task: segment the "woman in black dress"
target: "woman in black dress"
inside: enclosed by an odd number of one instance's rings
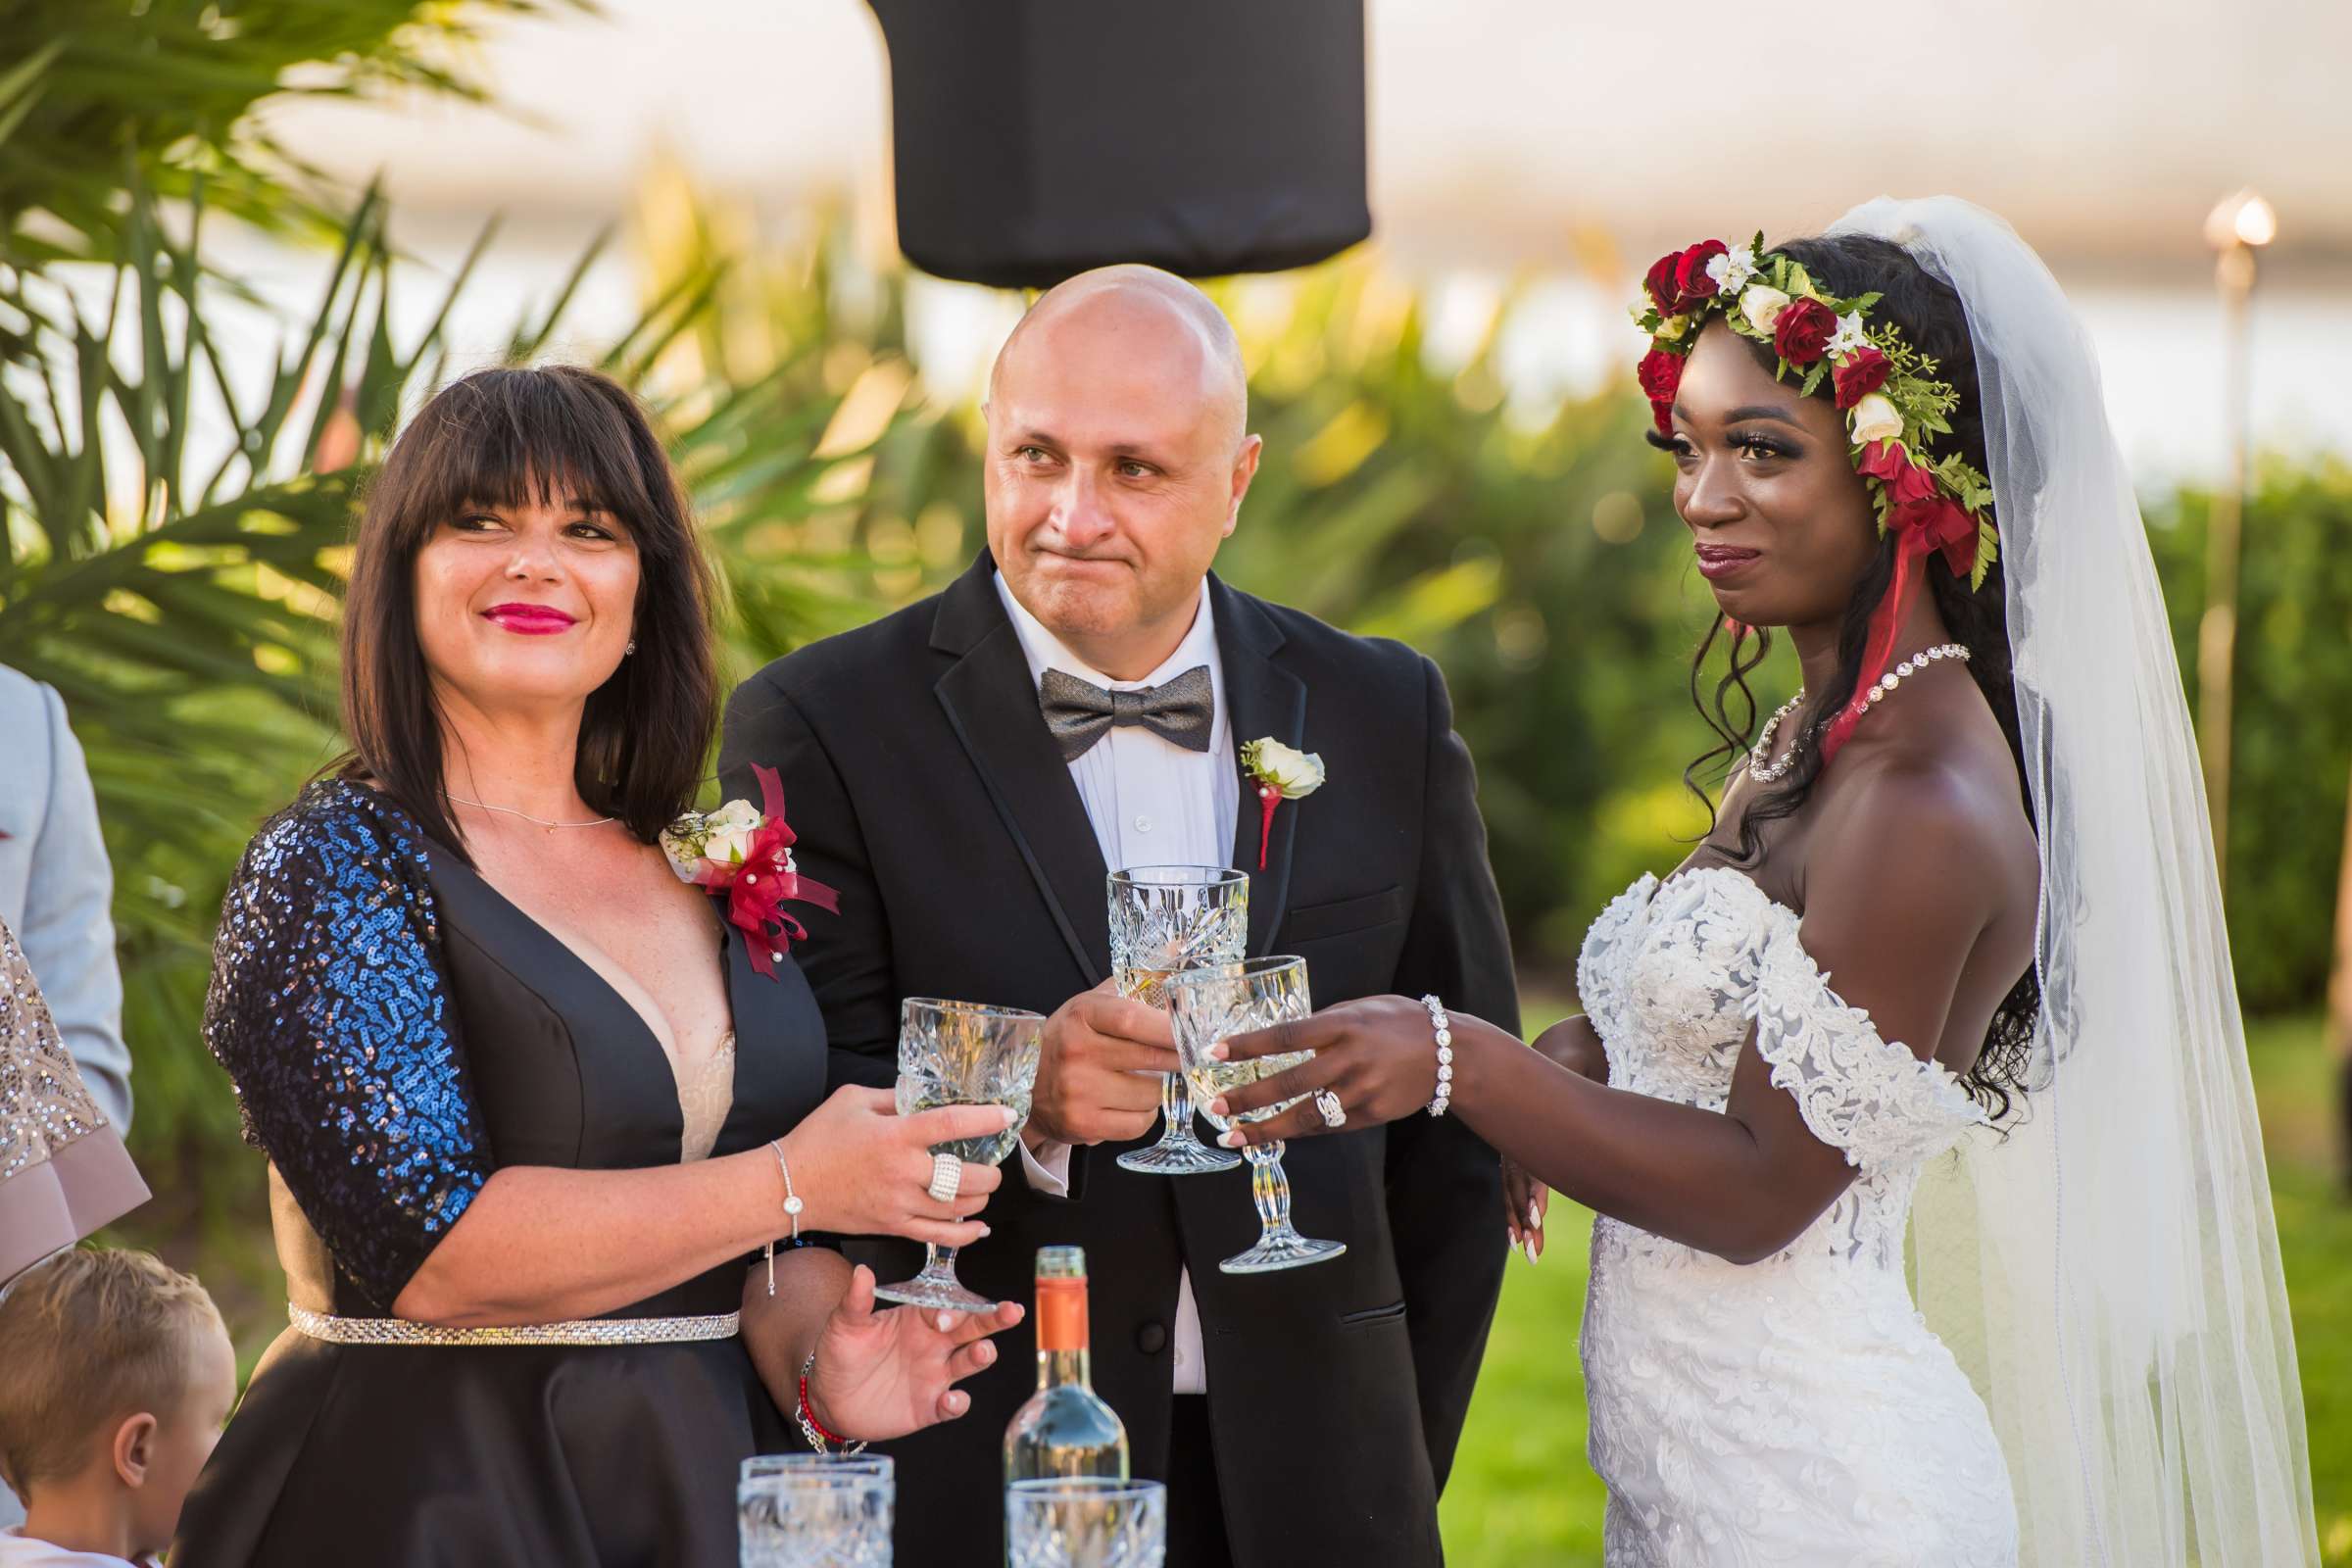
[[[625,391],[585,370],[506,368],[470,375],[435,396],[393,448],[359,531],[344,630],[344,697],[354,755],[264,827],[250,847],[222,912],[207,1038],[235,1082],[250,1139],[270,1155],[273,1215],[294,1322],[262,1361],[184,1515],[174,1565],[615,1564],[716,1568],[736,1562],[733,1485],[743,1457],[808,1442],[893,1437],[963,1411],[956,1381],[987,1364],[1018,1307],[950,1321],[873,1307],[871,1276],[810,1240],[818,1230],[968,1244],[997,1171],[970,1166],[955,1199],[937,1200],[929,1144],[1001,1130],[1004,1110],[967,1106],[898,1118],[886,1093],[845,1087],[829,1098],[820,1013],[775,929],[733,925],[727,903],[678,879],[657,842],[696,790],[716,707],[708,574],[663,450]]]

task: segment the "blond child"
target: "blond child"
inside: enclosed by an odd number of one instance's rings
[[[75,1249],[25,1271],[0,1298],[0,1472],[24,1499],[26,1521],[0,1533],[0,1568],[122,1568],[125,1563],[151,1564],[171,1542],[188,1491],[214,1446],[236,1396],[234,1354],[218,1310],[201,1285],[144,1252]]]

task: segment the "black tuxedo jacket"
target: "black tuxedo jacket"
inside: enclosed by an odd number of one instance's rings
[[[1348,1243],[1345,1256],[1302,1269],[1237,1278],[1216,1265],[1257,1238],[1247,1169],[1171,1179],[1118,1169],[1113,1145],[1075,1151],[1068,1200],[1033,1192],[1015,1167],[982,1215],[994,1233],[958,1256],[964,1283],[991,1298],[1029,1300],[1037,1247],[1079,1243],[1089,1255],[1095,1386],[1126,1422],[1136,1475],[1166,1475],[1178,1271],[1188,1265],[1203,1330],[1216,1465],[1238,1568],[1438,1564],[1437,1501],[1464,1418],[1499,1286],[1506,1246],[1496,1155],[1456,1119],[1415,1118],[1289,1145],[1286,1161],[1301,1232]],[[1051,1011],[1109,975],[1104,863],[984,556],[943,594],[775,662],[733,694],[720,759],[727,795],[754,798],[752,763],[780,770],[800,867],[840,890],[840,916],[803,908],[809,935],[792,951],[817,995],[832,1043],[871,1062],[868,1084],[893,1080],[899,999],[925,994]],[[1449,701],[1436,665],[1404,645],[1355,637],[1211,580],[1211,599],[1235,743],[1266,735],[1324,758],[1328,782],[1277,810],[1262,871],[1255,792],[1245,779],[1232,864],[1251,870],[1250,952],[1302,955],[1317,1005],[1383,993],[1439,994],[1448,1005],[1516,1030],[1515,984],[1466,749],[1451,730]],[[1003,1430],[1035,1386],[1028,1322],[999,1338],[1001,1359],[971,1381],[967,1415],[897,1443],[898,1561],[928,1568],[1001,1563]],[[911,1273],[913,1252],[881,1265]]]

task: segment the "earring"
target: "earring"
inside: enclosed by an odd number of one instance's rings
[[[634,639],[631,639],[624,648],[624,658],[634,654],[636,646]]]

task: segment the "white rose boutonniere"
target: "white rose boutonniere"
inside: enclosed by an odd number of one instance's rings
[[[1326,780],[1326,770],[1319,755],[1303,753],[1269,736],[1250,741],[1242,746],[1239,760],[1256,787],[1261,807],[1261,837],[1259,869],[1265,869],[1272,823],[1277,807],[1284,800],[1298,800],[1315,792]]]

